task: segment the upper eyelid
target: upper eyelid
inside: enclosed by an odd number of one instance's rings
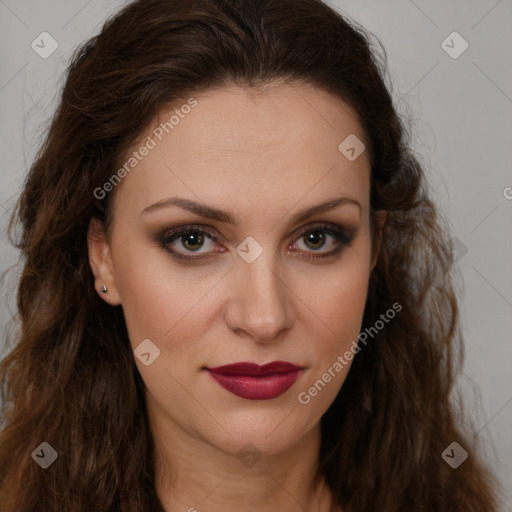
[[[203,232],[211,238],[225,240],[224,235],[219,234],[217,230],[208,226],[192,224],[169,229],[164,232],[161,238],[165,239],[170,238],[176,238],[190,232]],[[309,226],[304,226],[293,232],[299,236],[315,229],[322,229],[326,231],[331,230],[335,232],[339,231],[349,236],[351,231],[341,226],[339,226],[333,223],[319,221],[315,223],[314,222]]]
[[[216,234],[214,233],[215,229],[204,226],[187,225],[182,227],[173,228],[165,231],[164,232],[161,238],[165,240],[171,238],[178,238],[190,232],[200,232],[205,234],[210,238],[223,239],[222,235]]]

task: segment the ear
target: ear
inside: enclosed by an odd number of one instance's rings
[[[115,281],[114,271],[108,242],[103,224],[99,219],[92,218],[89,224],[87,235],[89,262],[91,269],[95,279],[95,288],[102,299],[111,305],[117,305],[121,304],[120,298]],[[100,292],[103,285],[108,289],[106,293]]]
[[[381,246],[383,229],[384,224],[387,218],[387,211],[381,210],[376,212],[376,217],[377,231],[373,238],[375,242],[374,246],[370,271],[373,270],[377,262]]]

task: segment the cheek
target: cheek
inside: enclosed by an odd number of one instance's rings
[[[304,279],[302,283],[302,292],[298,295],[307,297],[308,320],[301,323],[308,329],[307,338],[313,341],[306,345],[307,359],[312,362],[309,374],[297,391],[298,402],[313,416],[320,416],[327,410],[341,388],[356,354],[359,350],[357,344],[367,297],[369,276],[369,253],[363,249],[346,256],[332,272],[319,273],[316,279]],[[310,287],[314,281],[314,293],[305,293],[309,282]]]
[[[294,284],[293,290],[306,304],[310,320],[306,323],[315,327],[317,338],[322,343],[315,343],[318,356],[341,349],[355,337],[359,334],[368,291],[370,258],[367,239],[348,249],[338,263],[329,268],[318,268],[307,273],[302,273],[300,278]]]
[[[352,268],[343,269],[336,273],[328,274],[315,280],[315,293],[304,294],[309,297],[307,302],[313,312],[317,313],[324,323],[326,335],[330,332],[333,336],[351,329],[354,325],[358,325],[365,305],[368,287],[369,274],[366,268]]]
[[[326,323],[331,327],[331,331],[336,335],[336,339],[333,345],[334,349],[341,350],[355,338],[357,337],[360,329],[367,296],[369,275],[366,268],[356,270],[339,277],[338,286],[331,288],[330,299],[324,301],[325,319]]]
[[[168,337],[173,337],[183,324],[190,324],[189,316],[194,306],[207,291],[209,280],[203,275],[193,279],[189,276],[193,271],[181,269],[172,262],[164,250],[144,247],[138,247],[134,244],[130,249],[122,253],[117,252],[114,262],[116,284],[120,294],[125,320],[132,345],[135,346],[145,338],[154,339],[158,346]]]
[[[136,247],[132,247],[121,256],[119,252],[114,263],[116,274],[116,283],[121,297],[123,312],[130,342],[135,354],[150,352],[150,364],[146,365],[141,358],[135,356],[135,362],[145,385],[163,411],[186,411],[190,406],[190,394],[195,395],[196,375],[200,374],[201,348],[197,345],[204,335],[204,323],[208,316],[207,311],[211,305],[208,301],[207,291],[215,284],[215,278],[204,273],[200,274],[193,270],[181,269],[171,262],[165,251],[152,248],[140,250]],[[140,346],[148,346],[148,349],[136,350]],[[153,360],[153,353],[158,354]]]

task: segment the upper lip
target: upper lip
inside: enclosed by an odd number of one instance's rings
[[[288,373],[300,370],[303,368],[301,367],[285,361],[275,361],[259,366],[261,365],[249,362],[242,362],[215,367],[208,367],[207,369],[212,372],[228,375],[264,376],[280,373]]]

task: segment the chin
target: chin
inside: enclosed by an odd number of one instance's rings
[[[296,414],[282,409],[275,414],[271,414],[263,412],[256,412],[239,414],[234,417],[228,418],[220,424],[226,425],[226,430],[219,426],[214,431],[210,430],[205,434],[205,438],[211,443],[227,453],[236,454],[245,447],[249,451],[253,450],[267,457],[280,454],[298,443],[315,425],[319,424],[319,418],[306,418],[299,421]]]

